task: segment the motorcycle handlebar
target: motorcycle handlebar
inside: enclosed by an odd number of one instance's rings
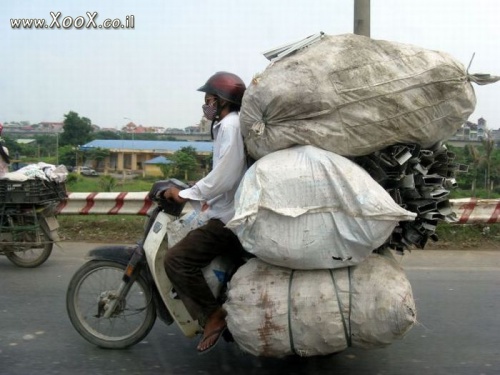
[[[166,190],[172,187],[175,187],[182,190],[188,188],[188,185],[176,179],[169,179],[155,182],[150,190],[148,196],[152,201],[156,203],[160,206],[162,210],[168,214],[175,216],[180,216],[185,205],[185,203],[178,203],[172,200],[163,198],[162,193]]]

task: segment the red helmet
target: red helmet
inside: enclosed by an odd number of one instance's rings
[[[216,73],[210,77],[204,85],[197,90],[205,93],[215,95],[225,100],[238,105],[241,105],[243,95],[246,89],[245,83],[236,75],[232,73],[222,71]]]

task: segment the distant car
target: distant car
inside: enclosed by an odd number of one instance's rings
[[[89,167],[82,166],[81,168],[80,166],[80,171],[81,175],[88,176],[96,176],[98,175],[96,171],[93,169]]]

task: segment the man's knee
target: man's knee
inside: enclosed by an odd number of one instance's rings
[[[170,250],[174,250],[174,248],[168,250],[164,258],[164,267],[168,276],[172,275],[177,270],[180,268],[179,256],[177,252]]]

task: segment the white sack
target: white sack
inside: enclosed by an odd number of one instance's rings
[[[189,211],[183,215],[178,219],[170,222],[167,225],[168,230],[167,231],[168,243],[169,247],[172,247],[185,237],[189,232],[200,227],[204,225],[209,221],[208,217],[205,212],[193,209],[194,210]]]
[[[23,181],[35,179],[40,179],[46,181],[52,181],[57,183],[61,183],[66,181],[68,174],[67,168],[63,165],[56,166],[48,163],[41,162],[34,164],[30,164],[17,170],[17,171],[7,173],[1,178],[14,181]]]
[[[228,313],[227,318],[228,327],[238,345],[245,351],[255,356],[280,357],[295,354],[303,356],[326,355],[347,349],[349,338],[353,347],[368,348],[383,347],[404,336],[416,322],[416,311],[411,286],[403,270],[396,262],[388,249],[383,255],[371,254],[369,258],[358,266],[334,270],[297,271],[273,266],[254,258],[240,268],[232,278],[229,286],[228,299],[224,306]]]
[[[325,36],[319,41],[295,53],[269,65],[263,73],[254,79],[244,95],[240,116],[242,131],[248,151],[253,158],[257,159],[271,152],[298,144],[310,144],[346,156],[366,155],[397,143],[415,143],[428,147],[455,134],[460,127],[474,110],[476,102],[474,91],[463,65],[447,54],[400,43],[372,39],[358,35]]]
[[[227,226],[236,233],[245,250],[271,264],[298,269],[332,269],[357,264],[386,241],[399,221],[415,220],[416,214],[403,209],[391,197],[363,168],[344,157],[312,146],[297,146],[288,149],[275,152],[260,159],[248,170],[239,186],[235,200],[235,215]]]
[[[185,237],[193,230],[205,225],[209,219],[205,212],[194,209],[186,213],[178,219],[170,222],[167,225],[167,234],[168,248],[172,247]],[[234,265],[228,257],[217,256],[210,264],[202,269],[203,274],[207,283],[213,294],[217,298],[225,284]]]

